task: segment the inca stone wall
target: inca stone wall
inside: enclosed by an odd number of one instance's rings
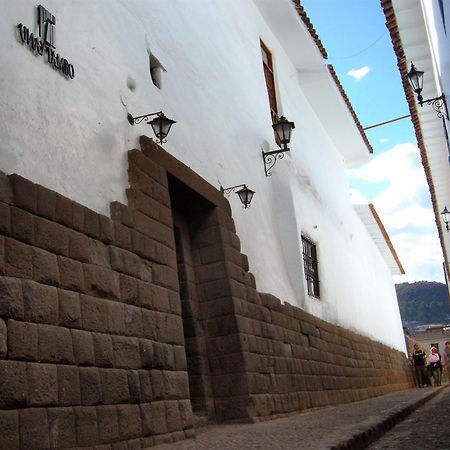
[[[235,230],[228,203],[218,191],[147,138],[141,139],[142,151],[129,151],[129,173],[128,206],[112,203],[111,219],[17,175],[0,175],[0,450],[61,448],[136,449],[193,436],[193,416],[189,390],[203,397],[193,405],[204,410],[211,420],[255,419],[312,407],[359,400],[411,386],[405,355],[318,319],[267,294],[259,294]],[[184,216],[189,229],[189,258],[181,261],[175,245],[172,214],[176,209]]]

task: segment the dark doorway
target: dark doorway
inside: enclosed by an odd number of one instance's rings
[[[214,406],[211,390],[210,374],[207,355],[207,344],[201,314],[201,310],[196,273],[201,263],[195,256],[196,242],[201,231],[204,218],[215,208],[212,204],[180,181],[173,177],[169,176],[169,187],[171,199],[177,259],[177,264],[186,352],[191,404],[197,424],[203,424],[209,420],[214,419]]]

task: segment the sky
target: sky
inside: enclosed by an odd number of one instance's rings
[[[348,173],[353,203],[373,203],[393,243],[406,274],[393,277],[396,283],[419,281],[423,280],[444,282],[442,264],[443,258],[431,205],[431,199],[410,118],[365,131],[374,150],[368,164],[349,168]],[[328,63],[333,65],[363,127],[366,127],[403,116],[409,113],[389,33],[386,27],[380,0],[300,0],[328,54]]]

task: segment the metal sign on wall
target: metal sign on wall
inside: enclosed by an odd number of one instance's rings
[[[73,79],[75,75],[75,71],[73,65],[65,58],[56,52],[55,41],[55,36],[56,18],[40,4],[37,8],[37,20],[39,37],[35,36],[33,32],[27,27],[20,23],[17,27],[19,31],[20,39],[22,43],[27,45],[30,50],[36,55],[44,57],[51,66],[67,78]]]

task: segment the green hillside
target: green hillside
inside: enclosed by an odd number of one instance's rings
[[[447,290],[444,283],[421,281],[413,283],[404,283],[396,285],[396,289],[402,320],[404,324],[410,323],[421,324],[446,324],[450,323],[450,308],[448,300]]]

